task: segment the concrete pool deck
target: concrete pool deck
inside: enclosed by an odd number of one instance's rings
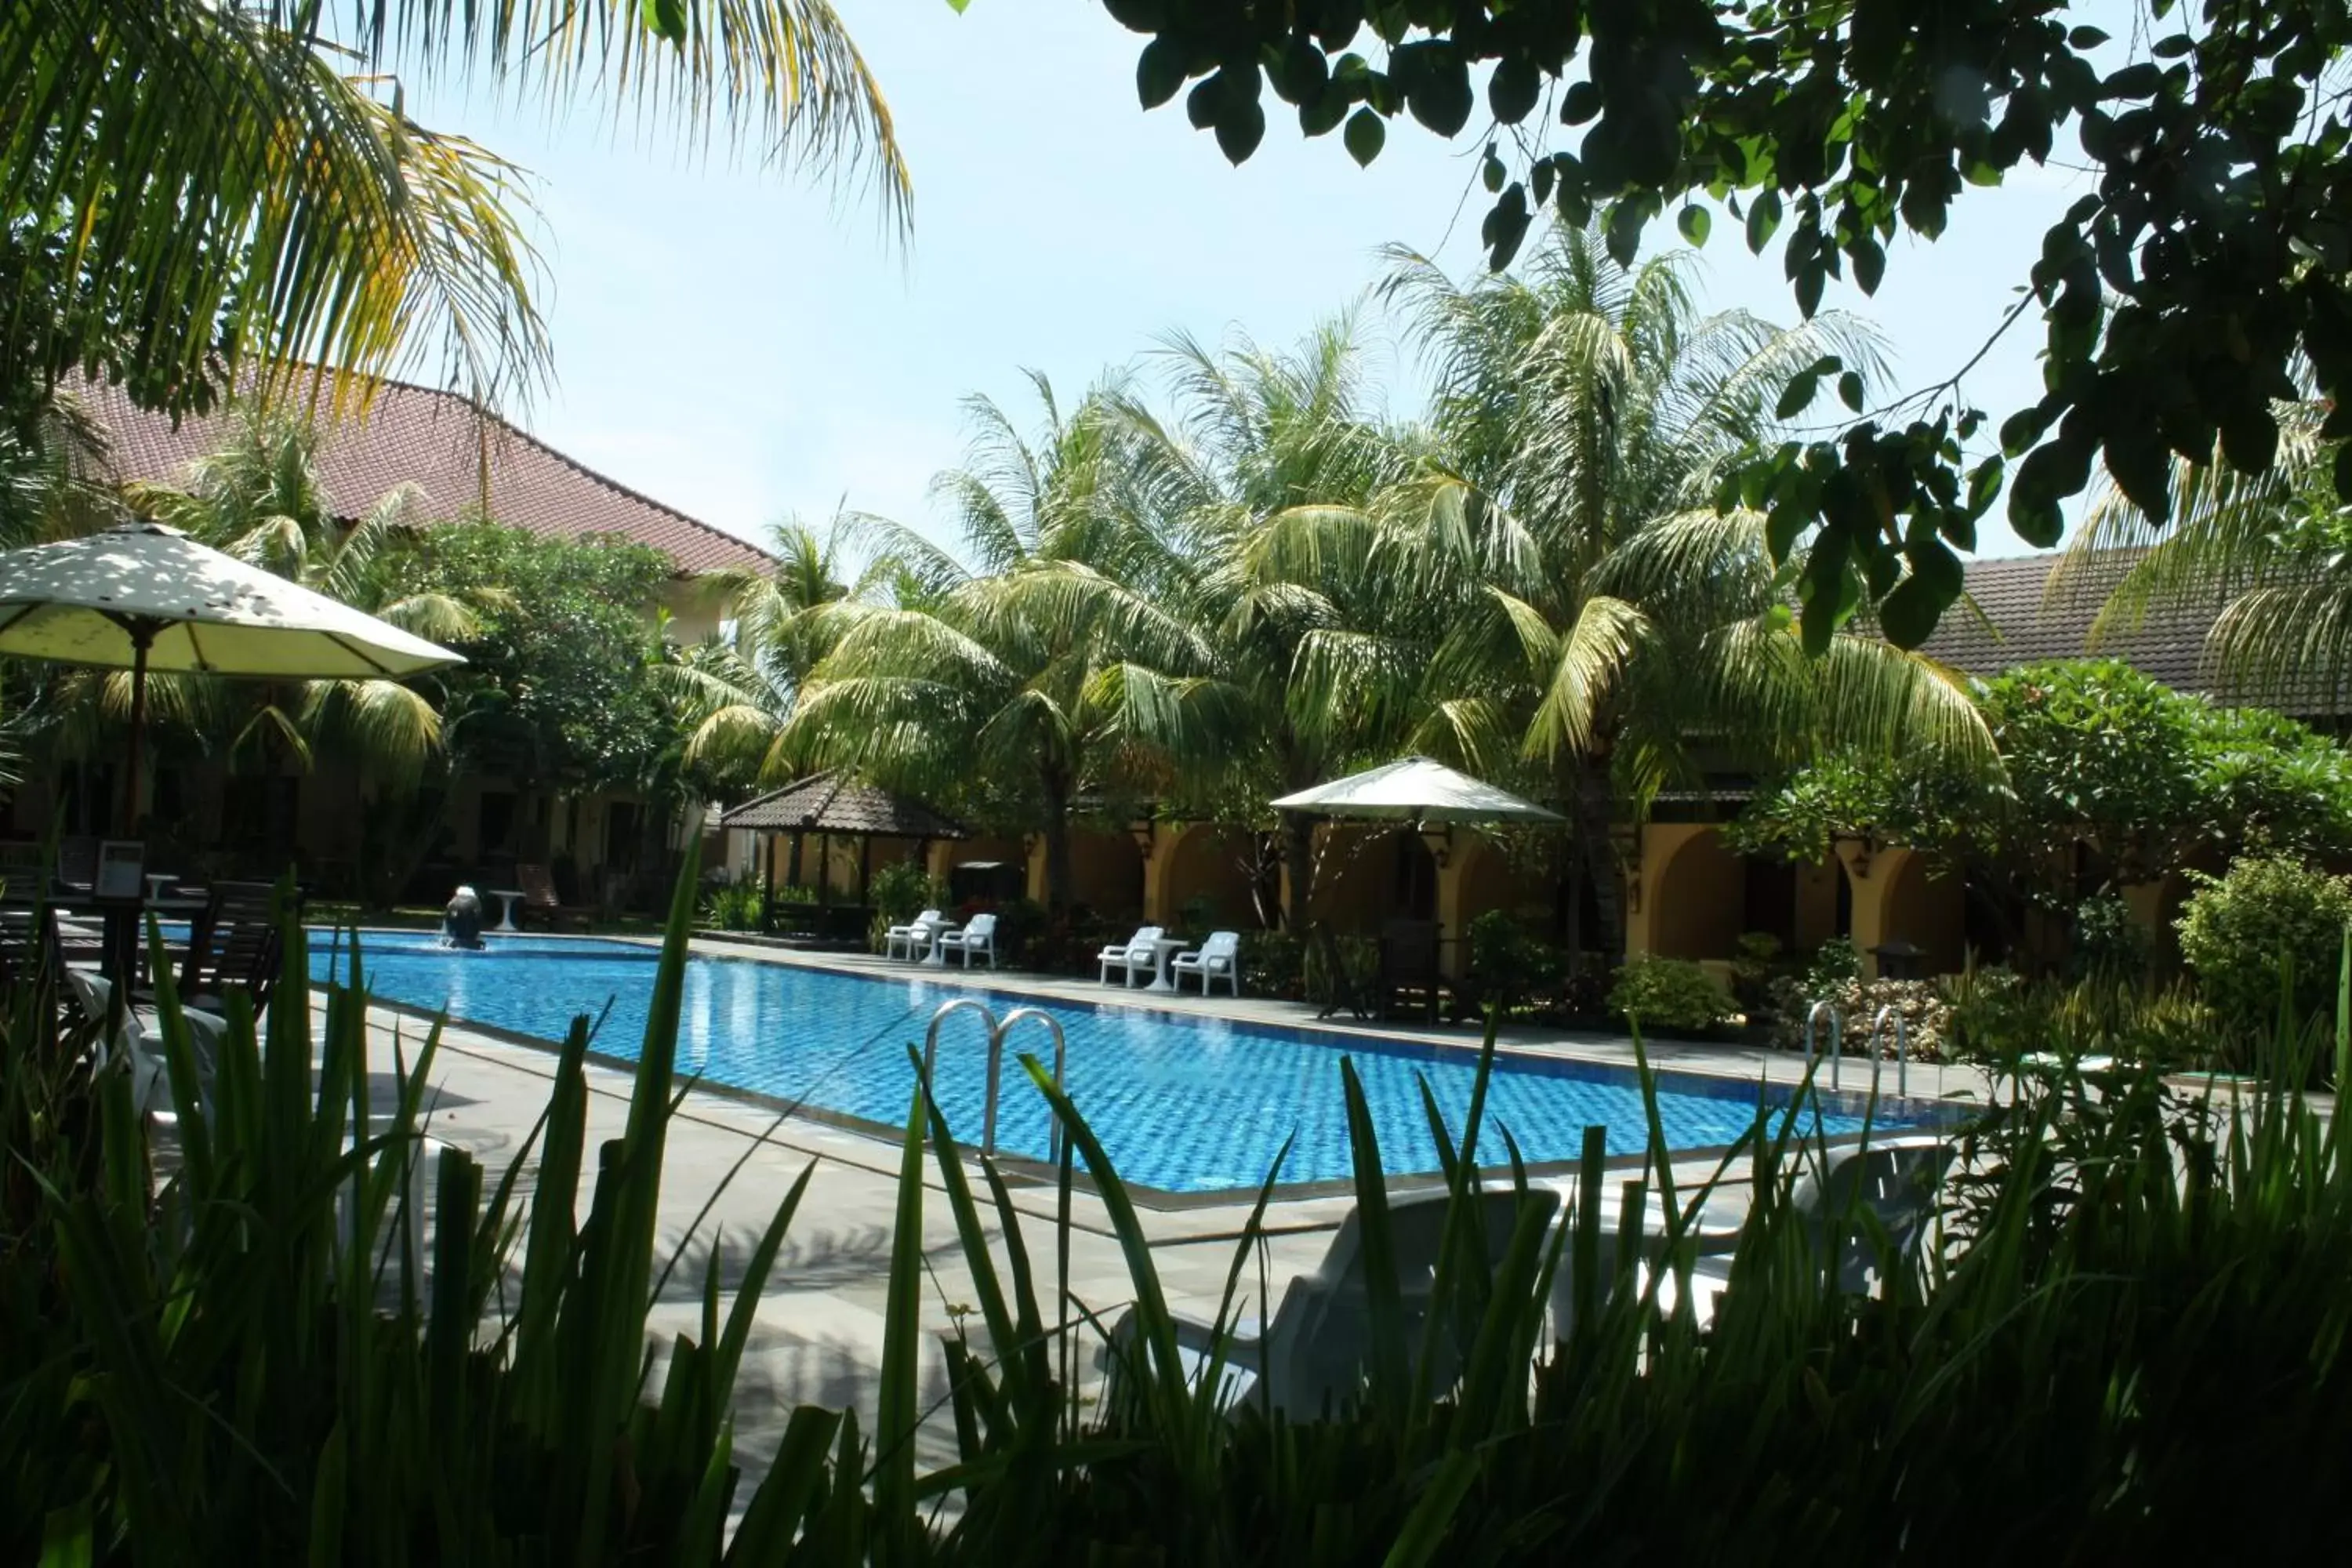
[[[656,1338],[699,1331],[699,1288],[711,1251],[731,1298],[747,1252],[793,1182],[810,1171],[809,1189],[762,1298],[737,1394],[738,1453],[752,1471],[763,1467],[794,1405],[856,1406],[870,1432],[898,1200],[898,1142],[723,1092],[688,1092],[669,1131],[661,1207],[663,1244],[685,1259],[652,1310]],[[477,1155],[492,1183],[522,1151],[546,1103],[555,1065],[552,1048],[458,1023],[446,1027],[426,1100],[432,1135]],[[1204,1318],[1214,1314],[1252,1206],[1245,1201],[1199,1201],[1139,1211],[1157,1272],[1175,1310]],[[921,1243],[928,1274],[924,1301],[926,1423],[918,1449],[925,1466],[950,1462],[953,1439],[939,1342],[977,1300],[936,1167],[928,1164]],[[1122,1002],[1352,1037],[1427,1041],[1474,1050],[1480,1037],[1473,1029],[1317,1025],[1307,1005],[1278,1000],[1181,997],[1007,973],[992,981],[1002,990],[1041,1001]],[[1353,1200],[1344,1194],[1280,1201],[1269,1207],[1261,1258],[1244,1270],[1242,1315],[1255,1315],[1261,1290],[1276,1301],[1289,1280],[1317,1265]],[[1072,1195],[1067,1289],[1080,1307],[1111,1321],[1134,1295],[1127,1263],[1101,1199],[1082,1186]],[[1654,1065],[1756,1081],[1797,1082],[1804,1065],[1791,1055],[1762,1049],[1660,1042],[1648,1051]],[[1013,1186],[1018,1222],[1048,1318],[1053,1315],[1057,1191],[1034,1179]],[[735,942],[697,940],[694,951],[704,955],[938,980],[940,972],[857,956],[798,954]],[[1630,1038],[1510,1029],[1499,1043],[1513,1051],[1632,1066]],[[591,1145],[623,1134],[632,1084],[626,1067],[592,1061],[588,1068]],[[382,1007],[371,1014],[376,1065],[387,1064],[395,1037],[413,1051],[424,1030],[415,1016]],[[1913,1097],[1982,1093],[1983,1076],[1970,1069],[1913,1067]],[[1748,1205],[1745,1168],[1734,1166],[1708,1205],[1708,1226],[1735,1225]],[[1081,1372],[1091,1363],[1096,1335],[1080,1321],[1073,1354]],[[977,1191],[1000,1268],[1004,1248],[996,1212]],[[1704,1180],[1717,1162],[1677,1161],[1677,1182]],[[533,1195],[536,1163],[526,1156],[518,1192]],[[1848,1064],[1847,1086],[1866,1082],[1867,1068]],[[1545,1184],[1572,1189],[1572,1178],[1553,1176]]]

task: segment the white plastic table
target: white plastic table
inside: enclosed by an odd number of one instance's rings
[[[500,932],[514,933],[520,931],[512,918],[515,903],[526,896],[522,889],[489,889],[485,891],[501,900],[501,919],[494,930]]]
[[[942,923],[928,927],[929,950],[925,963],[932,967],[945,968],[945,950],[940,938],[960,932],[962,928],[956,925]]]
[[[1194,945],[1190,941],[1162,937],[1154,941],[1154,979],[1146,989],[1152,992],[1171,993],[1176,989],[1169,966],[1173,954]]]
[[[177,879],[176,874],[165,873],[145,873],[144,878],[148,889],[148,898],[151,902],[163,898],[165,889]]]

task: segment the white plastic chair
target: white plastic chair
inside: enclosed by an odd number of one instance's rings
[[[1954,1152],[1951,1144],[1934,1134],[1902,1134],[1828,1151],[1825,1170],[1805,1172],[1791,1188],[1790,1201],[1818,1265],[1830,1271],[1840,1290],[1853,1296],[1873,1294],[1883,1286],[1882,1268],[1913,1267],[1935,1216],[1937,1190]],[[1734,1229],[1699,1237],[1688,1278],[1695,1321],[1705,1326],[1730,1277],[1740,1231]],[[1551,1297],[1555,1336],[1565,1337],[1573,1321],[1577,1292],[1567,1253],[1563,1253]],[[1601,1263],[1604,1273],[1612,1268],[1620,1234],[1612,1230],[1601,1234]],[[1660,1306],[1675,1310],[1675,1281],[1661,1281]],[[1653,1259],[1645,1257],[1635,1265],[1635,1288],[1644,1283]],[[1654,1232],[1644,1243],[1661,1239]]]
[[[1219,1393],[1231,1409],[1263,1379],[1267,1405],[1294,1420],[1315,1418],[1360,1397],[1370,1351],[1370,1314],[1360,1215],[1351,1209],[1315,1272],[1292,1279],[1270,1321],[1231,1324],[1224,1339]],[[1408,1347],[1418,1347],[1429,1309],[1451,1194],[1440,1191],[1391,1199],[1389,1206],[1395,1275]],[[1475,1200],[1490,1268],[1501,1266],[1507,1253],[1523,1199],[1508,1185],[1483,1190]],[[1143,1371],[1135,1359],[1144,1353],[1130,1310],[1097,1352],[1097,1362],[1113,1381]],[[1180,1357],[1190,1380],[1199,1382],[1218,1342],[1213,1324],[1178,1316],[1174,1321]],[[1451,1338],[1441,1335],[1431,1385],[1443,1391],[1460,1373]],[[1523,1197],[1549,1225],[1561,1201],[1552,1188],[1530,1188]]]
[[[1099,982],[1107,984],[1114,967],[1123,973],[1126,985],[1132,988],[1138,973],[1150,974],[1156,971],[1157,943],[1163,934],[1163,928],[1155,925],[1141,927],[1125,943],[1104,947],[1097,955],[1101,969]]]
[[[885,957],[903,956],[911,961],[927,953],[938,928],[945,924],[940,909],[925,909],[908,924],[890,926],[885,933]]]
[[[126,1007],[104,1047],[108,1061],[127,1060],[131,1077],[134,1110],[140,1115],[171,1118],[175,1115],[167,1061],[161,1042],[150,1037],[135,1010]],[[226,1026],[222,1019],[191,1007],[182,1010],[188,1026],[197,1068],[199,1091],[209,1113],[218,1047]],[[104,1030],[112,1000],[111,982],[82,969],[67,970],[67,979],[87,1020]]]
[[[955,953],[967,970],[974,953],[984,955],[992,971],[996,966],[995,934],[998,917],[992,911],[975,915],[961,931],[950,931],[936,938],[942,953]]]
[[[1212,932],[1196,952],[1179,954],[1171,962],[1173,984],[1181,991],[1187,974],[1199,977],[1203,996],[1210,994],[1214,978],[1226,978],[1234,996],[1238,997],[1241,981],[1239,932],[1226,931]]]

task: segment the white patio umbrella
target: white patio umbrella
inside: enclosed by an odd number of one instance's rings
[[[134,831],[145,714],[145,680],[150,671],[283,679],[397,678],[463,662],[461,656],[358,610],[197,542],[169,526],[140,521],[78,539],[0,553],[0,654],[133,672],[125,831]]]
[[[1565,818],[1512,794],[1431,760],[1415,755],[1275,799],[1270,805],[1277,810],[1307,812],[1337,817],[1448,825],[1505,822],[1559,823]]]

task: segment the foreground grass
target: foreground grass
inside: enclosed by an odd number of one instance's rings
[[[58,1029],[33,988],[9,996],[0,1226],[0,1558],[52,1562],[564,1563],[1116,1562],[1202,1563],[2107,1561],[2154,1552],[2343,1555],[2352,1523],[2329,1500],[2352,1450],[2352,1394],[2340,1350],[2352,1320],[2352,1170],[2340,1129],[2298,1095],[2272,1091],[2212,1107],[2139,1074],[2031,1073],[1970,1130],[1937,1243],[1872,1297],[1841,1290],[1790,1192],[1819,1155],[1790,1117],[1760,1114],[1735,1153],[1758,1166],[1756,1207],[1711,1326],[1669,1306],[1703,1193],[1678,1189],[1659,1129],[1640,1182],[1674,1216],[1661,1235],[1608,1244],[1597,1131],[1568,1224],[1483,1235],[1474,1194],[1525,1189],[1517,1168],[1476,1169],[1484,1082],[1460,1128],[1428,1111],[1456,1198],[1435,1278],[1407,1294],[1378,1263],[1394,1248],[1370,1109],[1345,1070],[1367,1258],[1360,1381],[1328,1420],[1293,1422],[1188,1375],[1139,1217],[1080,1110],[1030,1066],[1065,1129],[1060,1251],[1077,1172],[1090,1172],[1130,1266],[1135,1310],[1116,1399],[1079,1386],[1105,1327],[1058,1288],[1060,1259],[1030,1255],[998,1173],[968,1160],[919,1090],[904,1134],[877,1415],[796,1409],[765,1475],[746,1490],[732,1447],[735,1374],[807,1177],[782,1194],[732,1294],[705,1276],[699,1328],[650,1356],[646,1310],[669,1267],[655,1234],[693,887],[691,870],[672,910],[625,1136],[588,1147],[583,1026],[572,1030],[531,1145],[501,1173],[420,1142],[417,1109],[438,1039],[390,1064],[399,1103],[373,1110],[362,963],[326,1004],[316,1066],[299,946],[266,1020],[235,1010],[207,1105],[191,1038],[167,990],[161,1022],[180,1112],[180,1167],[157,1185],[123,1073],[78,1068],[89,1032]],[[944,1202],[975,1283],[969,1327],[939,1345],[921,1333],[923,1208]],[[918,1466],[920,1370],[944,1350],[957,1457],[941,1469]],[[1255,1293],[1254,1219],[1234,1254],[1227,1308]],[[405,1219],[420,1163],[434,1222],[418,1258]],[[587,1207],[519,1198],[526,1168],[541,1194],[591,1191]],[[1547,1314],[1559,1286],[1577,1308],[1564,1341]]]

